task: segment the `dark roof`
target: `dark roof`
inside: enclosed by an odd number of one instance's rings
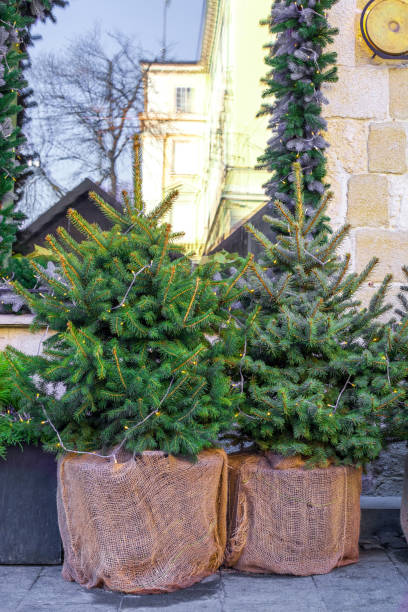
[[[233,227],[231,233],[225,237],[217,244],[210,247],[207,254],[213,254],[219,251],[224,250],[232,253],[236,253],[245,258],[249,253],[253,253],[256,257],[262,252],[262,248],[252,235],[245,230],[245,224],[250,223],[256,228],[264,233],[270,240],[274,240],[274,233],[269,224],[263,220],[264,215],[271,214],[272,205],[268,203],[261,205],[247,217],[243,219]]]
[[[16,241],[14,248],[15,252],[26,254],[32,250],[35,244],[42,245],[46,236],[54,233],[58,226],[62,226],[69,231],[77,239],[81,237],[75,228],[70,227],[70,223],[66,216],[67,210],[70,208],[77,210],[86,220],[92,223],[97,223],[104,229],[109,229],[112,225],[95,204],[88,196],[89,192],[94,191],[103,199],[118,210],[122,210],[120,204],[116,201],[114,197],[106,192],[98,185],[91,180],[87,178],[72,190],[66,194],[50,208],[42,214],[34,221],[17,234]]]

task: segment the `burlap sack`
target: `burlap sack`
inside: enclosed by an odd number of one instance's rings
[[[400,517],[401,527],[405,537],[408,543],[408,453],[405,460],[405,467],[404,476],[402,497],[400,513]]]
[[[98,586],[129,593],[151,593],[171,591],[191,585],[216,571],[223,560],[226,542],[227,478],[227,457],[223,450],[202,451],[196,464],[156,452],[134,457],[127,457],[116,464],[112,461],[88,455],[67,455],[59,462],[57,499],[60,530],[65,553],[62,575],[66,580],[75,581],[89,588]]]
[[[282,462],[271,456],[237,454],[229,456],[229,481],[228,536],[225,565],[242,571],[260,573],[292,574],[302,576],[327,573],[336,567],[351,564],[358,560],[358,545],[360,518],[361,470],[350,467],[330,467],[318,469],[306,469],[295,459]]]

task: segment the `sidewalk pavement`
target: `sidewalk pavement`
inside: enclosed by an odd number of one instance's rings
[[[252,575],[223,570],[192,587],[169,594],[136,596],[123,595],[97,589],[87,590],[74,583],[65,582],[61,577],[61,566],[0,566],[0,612],[122,612],[126,611],[151,612],[155,610],[170,612],[348,612],[366,611],[371,612],[408,612],[408,548],[386,549],[374,546],[362,551],[359,563],[335,570],[329,574],[310,577],[297,577],[274,575]]]

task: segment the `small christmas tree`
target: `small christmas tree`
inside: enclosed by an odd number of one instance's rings
[[[233,416],[234,390],[224,370],[224,345],[218,334],[230,319],[229,305],[236,297],[235,285],[241,272],[228,283],[212,281],[218,265],[215,260],[196,268],[174,243],[176,237],[168,223],[159,223],[171,208],[177,192],[170,193],[156,209],[149,213],[145,212],[141,194],[139,158],[139,140],[135,139],[134,195],[132,203],[125,191],[123,212],[119,212],[93,193],[91,198],[115,225],[110,231],[102,231],[98,226],[90,224],[73,209],[68,212],[69,220],[84,236],[84,242],[77,242],[63,228],[57,229],[58,239],[49,235],[46,242],[59,261],[61,273],[53,277],[34,262],[33,267],[49,290],[40,296],[30,294],[18,282],[13,285],[37,314],[35,324],[57,331],[44,345],[44,355],[31,357],[10,349],[8,353],[23,393],[22,398],[34,416],[52,427],[55,433],[50,449],[89,451],[120,446],[134,452],[157,449],[174,454],[193,455],[213,444],[220,429],[227,426]]]
[[[304,206],[300,164],[295,164],[295,214],[279,201],[275,203],[278,218],[265,218],[279,234],[274,244],[252,226],[246,227],[264,248],[264,265],[252,264],[250,313],[242,330],[241,355],[235,362],[235,378],[239,381],[245,400],[238,412],[239,434],[262,450],[270,450],[285,456],[298,454],[308,459],[309,465],[326,465],[330,462],[359,465],[374,458],[381,449],[381,414],[405,392],[393,388],[388,381],[385,361],[378,362],[377,344],[385,336],[385,329],[377,319],[390,307],[383,305],[384,296],[391,279],[388,275],[366,309],[361,307],[356,294],[378,261],[374,258],[361,273],[348,273],[350,256],[341,257],[335,253],[348,231],[348,226],[342,227],[330,237],[324,230],[314,233],[327,207],[328,197],[324,197],[318,209],[310,220],[306,219]],[[272,280],[277,267],[283,271],[278,281]]]
[[[407,401],[408,381],[407,377],[408,369],[408,284],[402,284],[398,296],[399,305],[395,310],[397,317],[391,320],[381,341],[378,345],[378,362],[383,364],[387,374],[387,378],[396,395],[398,394],[398,399],[387,407],[384,416],[384,436],[387,442],[402,440],[408,441],[408,420]],[[408,267],[403,266],[402,271],[408,282]],[[400,394],[404,389],[405,395]]]
[[[323,104],[328,102],[322,92],[323,84],[337,81],[336,52],[324,52],[325,47],[332,42],[337,32],[327,21],[327,12],[338,0],[276,0],[273,4],[270,18],[266,22],[275,41],[269,45],[271,54],[265,60],[270,70],[264,81],[267,87],[264,93],[265,98],[273,96],[273,103],[264,103],[259,115],[270,115],[269,126],[273,134],[264,153],[259,159],[260,166],[272,172],[272,177],[265,186],[267,195],[272,203],[277,198],[293,210],[294,205],[292,164],[297,161],[301,164],[305,181],[304,204],[305,213],[308,217],[318,205],[325,188],[324,179],[326,172],[325,148],[329,147],[322,134],[327,128],[326,120],[321,116]]]

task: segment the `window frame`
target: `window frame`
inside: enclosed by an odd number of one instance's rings
[[[177,114],[191,114],[192,112],[193,91],[194,91],[192,87],[177,86],[175,92],[175,109]]]

